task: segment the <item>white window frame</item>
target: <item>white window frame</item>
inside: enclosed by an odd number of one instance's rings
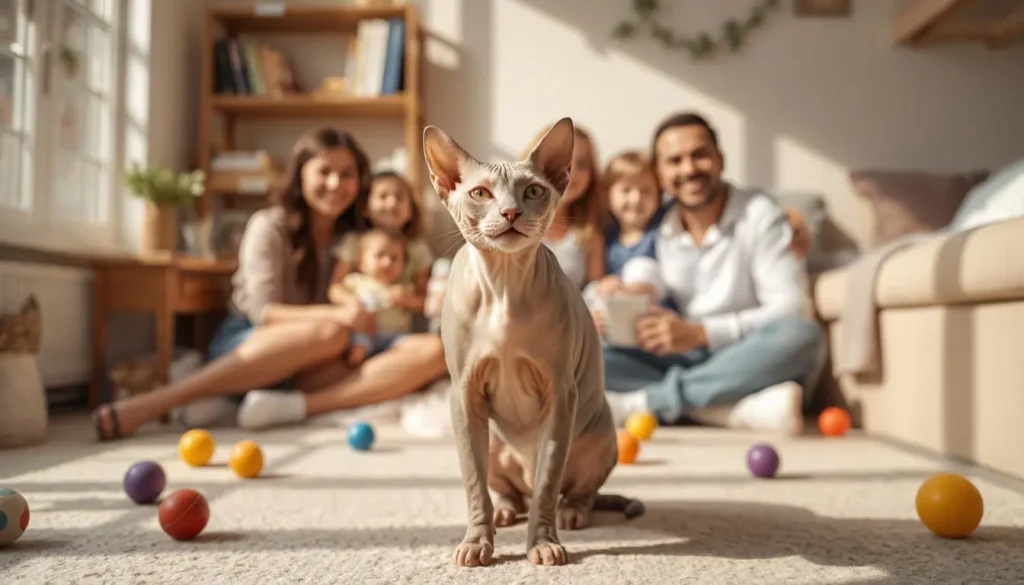
[[[57,185],[54,174],[59,172],[57,143],[62,91],[67,89],[59,71],[60,32],[58,26],[64,4],[88,8],[92,0],[19,0],[25,9],[19,18],[28,36],[26,50],[29,59],[22,107],[27,109],[25,121],[28,131],[30,165],[20,167],[29,174],[20,181],[21,198],[28,203],[27,209],[17,210],[0,206],[0,244],[66,254],[85,255],[125,251],[121,230],[123,114],[123,55],[126,6],[124,0],[113,0],[108,28],[108,60],[102,66],[111,107],[106,118],[107,165],[102,176],[103,190],[96,195],[102,199],[94,203],[106,211],[102,223],[58,217],[54,209]],[[80,122],[83,126],[92,122],[86,110]],[[90,143],[95,139],[86,132],[81,139]],[[86,11],[79,11],[80,17],[91,18]],[[92,58],[86,53],[82,59]]]

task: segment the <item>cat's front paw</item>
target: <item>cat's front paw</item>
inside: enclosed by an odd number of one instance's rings
[[[552,537],[538,542],[529,548],[527,555],[528,559],[535,565],[555,566],[560,565],[565,565],[568,561],[568,555],[565,549],[556,539]]]
[[[481,535],[471,534],[467,534],[463,541],[458,545],[453,553],[452,559],[454,564],[460,567],[469,567],[486,566],[490,564],[492,560],[494,551],[493,540],[493,536],[488,534]]]

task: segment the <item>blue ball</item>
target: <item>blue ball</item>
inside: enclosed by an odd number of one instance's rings
[[[357,450],[366,451],[370,449],[374,442],[375,438],[373,429],[369,424],[362,422],[351,424],[348,430],[348,441],[351,447]]]

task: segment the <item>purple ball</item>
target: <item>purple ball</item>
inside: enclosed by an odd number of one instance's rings
[[[778,470],[780,463],[780,459],[778,453],[769,445],[760,442],[749,449],[747,456],[748,467],[755,476],[761,478],[771,478],[775,476]]]
[[[162,467],[155,462],[146,460],[134,463],[130,466],[125,475],[123,485],[126,493],[136,504],[147,504],[155,502],[166,487],[166,476]]]

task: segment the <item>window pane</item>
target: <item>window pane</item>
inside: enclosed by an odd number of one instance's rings
[[[64,220],[79,220],[83,218],[84,210],[82,204],[82,162],[73,152],[61,151],[56,156],[57,171],[54,177],[54,188],[52,194],[52,210],[56,218]]]
[[[88,28],[87,61],[86,71],[87,75],[86,81],[89,88],[100,93],[109,93],[111,82],[109,78],[111,67],[109,33],[97,26],[93,25]]]
[[[9,42],[13,43],[18,41],[18,8],[19,0],[0,0],[0,42]]]
[[[21,141],[18,135],[4,132],[0,132],[0,209],[20,209],[22,200],[19,187],[21,175],[20,170]]]
[[[20,72],[16,58],[0,53],[0,128],[17,128],[18,125],[14,117],[15,99],[21,98],[17,82]]]
[[[56,121],[57,135],[57,143],[60,150],[86,154],[86,145],[85,138],[87,130],[86,109],[89,96],[85,92],[69,86],[65,86],[65,91],[60,101],[61,105],[57,113],[58,117]]]
[[[111,116],[109,103],[105,99],[89,94],[82,94],[87,104],[87,119],[85,127],[84,146],[84,154],[93,159],[100,161],[107,162],[112,159],[111,145],[113,128],[110,120]]]
[[[114,0],[90,0],[89,2],[90,10],[101,19],[109,22],[113,16]]]
[[[67,3],[63,3],[61,13],[61,30],[59,60],[59,68],[63,77],[72,80],[88,79],[84,71],[88,64],[86,38],[87,24],[82,16]]]
[[[107,192],[106,183],[103,179],[103,167],[97,163],[84,160],[81,164],[83,219],[95,223],[102,223],[105,218],[101,215],[105,208],[104,201]]]

